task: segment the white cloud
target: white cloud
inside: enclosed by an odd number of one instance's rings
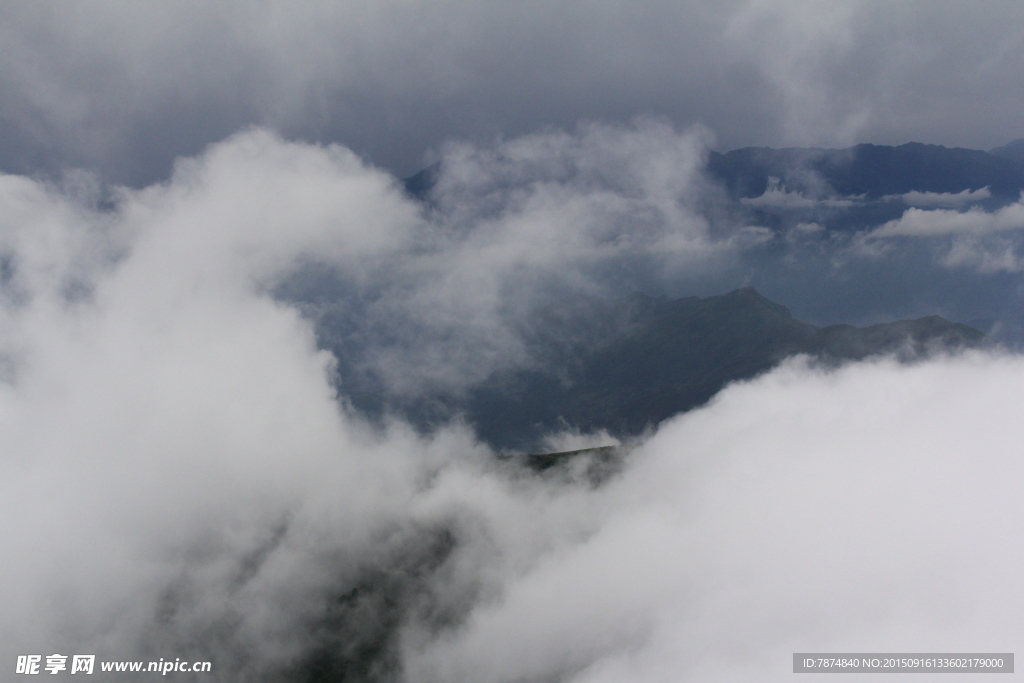
[[[792,209],[808,209],[817,207],[844,208],[855,205],[862,196],[843,198],[808,198],[798,191],[790,191],[775,177],[770,177],[766,188],[763,194],[754,198],[741,198],[740,202],[747,206]]]
[[[288,143],[259,130],[240,134],[179,166],[167,184],[121,193],[114,211],[97,210],[25,177],[0,177],[0,247],[12,265],[0,307],[3,350],[13,370],[0,386],[0,544],[0,582],[10,590],[0,620],[2,659],[33,652],[95,652],[105,658],[213,657],[220,680],[259,680],[308,654],[354,587],[377,591],[367,576],[408,582],[412,589],[388,597],[412,605],[394,627],[409,680],[668,680],[789,679],[790,655],[795,650],[1013,650],[1020,637],[1018,488],[1023,474],[1016,434],[1024,365],[1017,357],[966,356],[903,367],[880,361],[828,373],[793,363],[756,381],[732,387],[706,408],[671,422],[635,451],[625,472],[599,488],[568,478],[542,478],[498,462],[458,427],[420,438],[398,423],[373,431],[340,408],[329,380],[332,358],[317,350],[309,322],[266,292],[306,257],[331,262],[361,296],[393,281],[424,286],[427,299],[408,298],[411,306],[450,302],[444,325],[456,331],[483,315],[485,329],[503,321],[502,306],[528,299],[537,273],[586,283],[586,267],[600,259],[658,252],[701,260],[715,245],[688,207],[701,139],[655,124],[618,132],[597,126],[575,136],[540,135],[488,150],[461,147],[451,152],[436,215],[405,199],[393,179],[364,165],[347,150]],[[382,601],[367,606],[340,636],[347,643],[386,623]],[[401,286],[381,300],[405,316]],[[635,232],[620,233],[611,217],[636,217]]]
[[[1016,490],[1024,476],[1014,427],[1024,379],[1022,359],[972,356],[903,367],[887,362],[854,365],[830,375],[792,363],[759,380],[727,389],[708,407],[674,420],[633,454],[633,466],[597,495],[605,517],[598,530],[573,548],[559,549],[509,585],[500,600],[479,606],[463,630],[412,656],[411,679],[497,681],[544,679],[587,681],[789,680],[792,652],[935,651],[1014,651],[1024,634],[1016,617],[1024,602],[1016,577],[1024,533]]]
[[[931,209],[908,208],[899,219],[890,221],[870,233],[870,237],[916,236],[923,237],[964,234],[975,235],[1024,229],[1024,205],[1019,201],[990,213],[976,206],[965,211],[958,211],[950,209]]]
[[[346,288],[339,302],[366,316],[367,352],[394,362],[393,369],[451,381],[516,361],[517,328],[542,288],[585,293],[594,287],[586,271],[612,259],[705,260],[714,246],[688,205],[704,151],[702,133],[679,134],[661,123],[644,123],[626,131],[593,125],[578,135],[550,134],[515,140],[490,151],[461,146],[447,154],[436,209],[426,210],[405,196],[394,178],[368,167],[345,148],[288,143],[262,129],[243,132],[178,165],[170,181],[140,190],[120,190],[113,210],[100,210],[40,182],[11,175],[0,177],[0,250],[9,267],[0,302],[0,349],[7,371],[0,387],[0,439],[5,444],[0,489],[3,546],[13,550],[0,568],[0,582],[18,588],[0,619],[4,658],[35,650],[95,652],[106,657],[178,656],[212,650],[240,681],[309,648],[309,630],[334,590],[349,590],[364,572],[423,545],[420,535],[447,528],[466,544],[454,585],[437,599],[459,603],[556,542],[593,524],[577,489],[555,492],[503,480],[466,431],[455,428],[421,440],[400,424],[379,435],[339,408],[331,381],[333,358],[317,350],[309,321],[268,293],[306,260],[329,263]],[[399,338],[390,346],[371,335],[376,324]],[[589,443],[588,437],[565,435],[559,443]],[[491,554],[509,553],[511,565],[495,562]]]
[[[949,267],[967,267],[985,274],[1004,272],[1018,273],[1024,270],[1024,259],[1019,253],[1022,245],[1019,240],[998,237],[983,239],[967,236],[954,239],[949,250],[942,258],[942,264]]]
[[[25,652],[95,652],[112,657],[142,652],[147,637],[187,648],[189,629],[197,633],[259,595],[284,591],[272,566],[253,587],[229,590],[232,574],[282,520],[289,522],[289,540],[275,562],[288,564],[291,552],[306,553],[326,517],[342,523],[335,537],[340,544],[363,544],[395,502],[380,487],[413,485],[406,473],[421,467],[362,434],[339,413],[327,375],[332,359],[316,350],[309,325],[260,291],[309,250],[345,259],[370,260],[406,229],[416,214],[389,177],[366,168],[346,150],[290,145],[259,131],[237,136],[181,167],[170,184],[122,194],[115,214],[99,215],[60,197],[32,180],[2,177],[3,249],[15,269],[4,290],[17,292],[0,309],[3,349],[14,369],[0,388],[0,438],[5,443],[0,481],[5,555],[0,581],[17,589],[6,603],[0,627],[4,662]],[[288,616],[272,617],[258,610],[241,615],[232,639],[263,637],[281,652],[289,649]],[[196,581],[194,601],[159,629],[152,622],[164,591],[177,580]],[[319,581],[312,572],[289,574],[301,586]],[[67,282],[82,282],[83,295],[67,297]]]
[[[859,234],[853,245],[858,253],[875,257],[893,253],[891,238],[900,237],[929,238],[944,238],[931,245],[938,250],[931,258],[944,267],[967,269],[983,274],[1021,272],[1024,262],[1021,255],[1023,247],[1020,230],[1024,228],[1024,203],[1019,201],[990,212],[976,206],[966,210],[908,208],[899,219],[892,220],[869,232]],[[964,194],[950,196],[950,201]]]
[[[970,203],[988,199],[992,196],[987,186],[977,190],[964,190],[958,193],[943,193],[914,191],[899,195],[907,205],[917,207],[951,207],[955,208],[964,206]]]
[[[541,307],[608,294],[621,297],[647,283],[666,281],[681,271],[694,278],[710,272],[744,245],[764,238],[760,232],[715,238],[698,207],[710,188],[702,173],[709,135],[701,128],[680,132],[663,121],[642,119],[627,127],[584,125],[576,132],[545,131],[482,147],[455,142],[444,149],[429,216],[403,250],[370,276],[384,296],[367,300],[371,332],[382,331],[366,362],[385,376],[393,389],[406,393],[422,391],[424,383],[454,389],[482,379],[495,370],[533,362],[523,344],[523,331]]]

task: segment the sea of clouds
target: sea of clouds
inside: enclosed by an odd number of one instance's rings
[[[724,231],[706,209],[716,191],[701,173],[708,133],[645,120],[626,128],[598,126],[526,136],[484,148],[454,144],[444,151],[443,173],[429,203],[412,200],[393,176],[370,166],[344,147],[288,142],[262,129],[243,131],[177,164],[169,180],[140,189],[97,190],[85,177],[64,186],[18,175],[0,175],[0,505],[2,666],[13,666],[16,654],[95,653],[102,659],[212,660],[214,681],[301,680],[320,665],[362,680],[456,681],[789,680],[793,651],[1012,651],[1020,649],[1022,526],[1018,496],[1024,472],[1017,426],[1024,387],[1024,359],[1003,352],[969,353],[906,365],[882,358],[827,371],[796,358],[760,378],[728,387],[704,408],[670,420],[625,453],[620,472],[597,484],[576,465],[540,475],[492,452],[458,421],[424,434],[394,419],[370,423],[350,406],[333,357],[317,346],[316,309],[274,294],[310,263],[330,269],[340,305],[352,307],[352,352],[380,371],[394,392],[465,385],[506,366],[530,364],[522,339],[532,315],[554,298],[600,296],[629,283],[667,281],[728,266],[766,239],[764,231],[740,225]]]

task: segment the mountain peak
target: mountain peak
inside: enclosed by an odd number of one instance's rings
[[[1012,141],[1000,147],[995,148],[989,151],[989,154],[1018,162],[1024,163],[1024,138],[1020,138]]]

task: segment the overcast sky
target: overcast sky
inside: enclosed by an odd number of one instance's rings
[[[895,144],[911,141],[989,149],[1024,135],[1018,113],[1024,109],[1024,7],[1016,3],[820,1],[816,2],[616,0],[491,2],[381,0],[374,2],[66,2],[42,3],[25,0],[0,5],[0,169],[49,174],[69,166],[99,169],[109,180],[138,186],[167,176],[172,158],[192,154],[248,124],[267,125],[289,138],[338,142],[402,176],[420,169],[443,142],[454,138],[486,143],[552,126],[571,128],[581,121],[622,123],[639,114],[662,116],[681,126],[702,122],[716,135],[719,150],[748,146],[844,146],[859,142]]]

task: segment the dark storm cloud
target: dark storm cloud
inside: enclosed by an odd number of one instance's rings
[[[102,169],[107,178],[136,185],[165,177],[174,156],[191,154],[247,124],[267,125],[287,136],[340,142],[402,175],[419,169],[427,152],[450,138],[487,139],[530,132],[547,125],[569,127],[581,120],[623,122],[640,113],[664,116],[680,126],[700,121],[714,130],[723,149],[747,145],[843,145],[857,141],[890,143],[910,140],[988,148],[1024,134],[1020,127],[1023,10],[1013,4],[722,2],[459,3],[396,1],[371,3],[5,3],[0,12],[0,82],[2,86],[0,168],[32,173],[76,166]]]

